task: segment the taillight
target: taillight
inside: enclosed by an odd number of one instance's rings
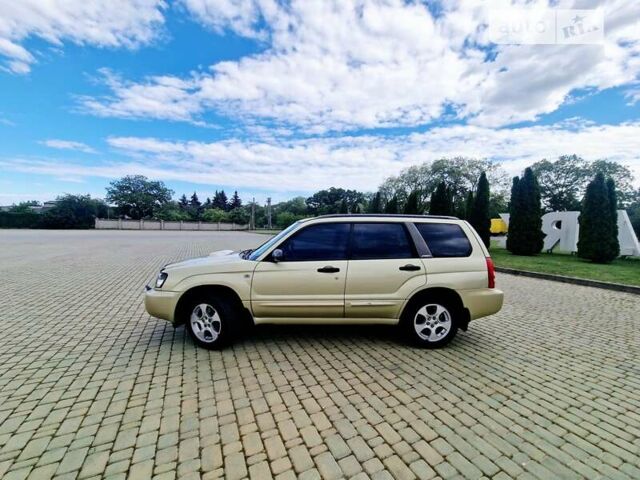
[[[486,257],[486,261],[488,277],[488,288],[495,288],[495,267],[491,257]]]

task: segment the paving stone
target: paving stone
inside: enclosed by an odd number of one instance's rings
[[[116,479],[133,478],[281,478],[466,478],[640,478],[640,423],[637,374],[640,342],[636,334],[640,305],[635,295],[498,274],[498,284],[506,293],[505,308],[497,315],[474,322],[445,349],[430,352],[390,340],[392,329],[351,327],[260,327],[221,353],[197,349],[181,328],[150,318],[143,309],[142,288],[164,264],[226,248],[252,248],[266,237],[245,232],[3,231],[0,237],[0,256],[4,289],[0,301],[0,323],[10,332],[0,346],[0,478]],[[29,315],[36,314],[42,327],[51,332],[45,349],[33,339]],[[607,318],[607,331],[592,328],[601,318]]]

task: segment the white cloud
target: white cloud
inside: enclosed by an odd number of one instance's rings
[[[581,1],[566,0],[552,3],[560,8],[601,6],[605,12],[606,38],[604,45],[491,45],[484,29],[491,8],[512,5],[508,0],[492,2],[443,0],[435,17],[425,4],[393,0],[339,0],[323,2],[296,0],[280,3],[270,0],[185,0],[181,1],[197,20],[219,32],[228,29],[240,35],[264,39],[268,48],[262,53],[212,65],[208,73],[183,76],[153,76],[140,83],[123,82],[111,83],[112,93],[107,98],[83,99],[84,108],[99,115],[134,118],[156,118],[193,121],[208,110],[321,134],[328,130],[424,125],[440,119],[449,112],[478,125],[500,126],[534,119],[559,108],[576,89],[598,90],[630,84],[640,75],[640,9],[625,0]],[[547,0],[533,0],[527,6],[548,7]]]
[[[215,142],[169,141],[153,138],[125,137],[110,137],[107,142],[128,159],[102,164],[89,164],[56,160],[0,159],[0,167],[7,170],[76,178],[96,177],[115,178],[127,174],[143,174],[156,179],[181,181],[248,191],[263,190],[279,192],[313,191],[331,186],[339,186],[369,191],[374,190],[388,176],[397,174],[404,167],[439,158],[461,155],[500,161],[510,174],[520,173],[526,166],[543,158],[555,158],[560,155],[575,153],[589,160],[607,158],[630,166],[636,174],[636,185],[640,180],[640,122],[617,125],[595,125],[583,122],[556,125],[498,129],[469,125],[436,128],[423,133],[389,137],[369,136],[345,136],[333,138],[317,138],[280,141],[244,142],[233,140]]]
[[[55,149],[69,150],[73,150],[82,152],[87,153],[96,153],[96,151],[91,147],[83,143],[75,141],[62,140],[58,139],[50,139],[39,142],[46,146]]]
[[[164,0],[48,0],[0,0],[0,56],[5,57],[5,69],[18,74],[28,73],[36,59],[35,55],[22,45],[29,37],[38,37],[54,45],[60,46],[66,41],[82,45],[87,44],[102,47],[118,47],[133,48],[150,42],[155,38],[164,22],[163,11],[166,5]]]

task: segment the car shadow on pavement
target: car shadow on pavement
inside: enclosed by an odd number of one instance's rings
[[[397,326],[383,325],[259,325],[250,328],[248,332],[244,332],[237,338],[236,343],[249,342],[294,341],[304,343],[315,342],[319,340],[334,341],[351,341],[388,342],[399,343],[405,341]]]

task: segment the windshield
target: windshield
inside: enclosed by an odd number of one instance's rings
[[[253,251],[247,259],[254,261],[258,259],[262,255],[274,245],[278,243],[281,239],[287,235],[299,225],[299,221],[294,223],[269,240]]]

